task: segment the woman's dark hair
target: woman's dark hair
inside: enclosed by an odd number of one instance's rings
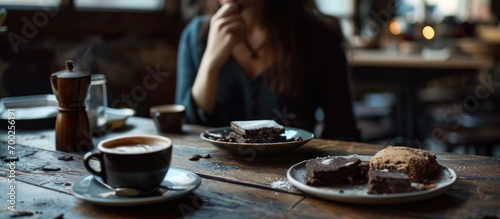
[[[309,33],[304,33],[311,25],[311,21],[315,20],[313,17],[326,18],[327,19],[332,17],[323,16],[319,11],[314,0],[261,0],[263,9],[261,12],[261,26],[268,31],[267,40],[268,45],[272,45],[275,63],[270,70],[263,75],[264,83],[272,90],[282,95],[293,97],[297,95],[301,89],[303,78],[305,73],[300,48],[306,43],[304,37]],[[216,0],[205,1],[205,10],[207,14],[211,16],[217,11],[220,6]],[[202,27],[202,39],[206,43],[208,35],[208,21],[206,26]],[[337,31],[337,28],[327,27],[326,22],[314,22],[317,23],[323,23],[326,25],[320,25],[323,28]],[[340,38],[341,33],[337,33]],[[317,27],[318,25],[312,25]]]

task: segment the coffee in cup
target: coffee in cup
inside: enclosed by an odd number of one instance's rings
[[[145,153],[163,149],[163,145],[157,144],[132,144],[130,145],[121,145],[110,148],[107,148],[106,151],[109,151],[113,153],[121,154],[140,153]]]
[[[162,182],[170,166],[172,150],[172,142],[169,138],[158,136],[141,135],[139,136],[133,136],[119,137],[105,140],[99,143],[96,151],[87,153],[84,157],[84,164],[87,170],[93,174],[98,180],[115,189],[122,188],[134,189],[142,193],[154,191]],[[96,158],[100,165],[100,170],[97,170],[90,165],[91,158]]]

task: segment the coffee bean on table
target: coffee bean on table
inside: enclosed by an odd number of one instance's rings
[[[47,171],[57,171],[61,170],[61,168],[52,166],[44,166],[43,165],[42,170]]]
[[[208,154],[201,154],[203,155],[197,154],[193,154],[187,159],[194,161],[198,161],[200,158],[207,159],[211,158],[211,155],[207,153]]]
[[[68,155],[64,155],[59,157],[58,156],[58,160],[68,161],[73,160],[73,156]]]
[[[198,161],[200,158],[200,156],[195,156],[191,155],[188,159],[192,161]]]
[[[29,211],[17,211],[12,215],[10,216],[13,217],[21,217],[28,216],[32,216],[37,212]]]
[[[4,160],[2,161],[6,162],[19,161],[19,157],[6,157],[2,159]]]

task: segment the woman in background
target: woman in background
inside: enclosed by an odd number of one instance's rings
[[[337,28],[327,24],[318,13],[313,0],[254,0],[248,1],[220,0],[213,3],[211,16],[196,17],[188,24],[183,32],[179,45],[176,102],[186,106],[186,123],[216,127],[228,126],[230,121],[241,120],[272,119],[285,126],[297,127],[313,132],[317,123],[315,117],[316,109],[321,108],[324,114],[322,138],[349,140],[361,140],[353,114],[349,73],[345,55],[342,49],[342,37]]]

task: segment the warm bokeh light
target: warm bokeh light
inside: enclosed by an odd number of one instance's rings
[[[396,35],[400,35],[402,30],[400,23],[395,19],[394,19],[390,22],[389,29],[391,33],[391,34]]]
[[[425,26],[423,29],[422,33],[424,37],[428,40],[430,40],[434,38],[435,34],[435,33],[434,29],[430,26]]]

